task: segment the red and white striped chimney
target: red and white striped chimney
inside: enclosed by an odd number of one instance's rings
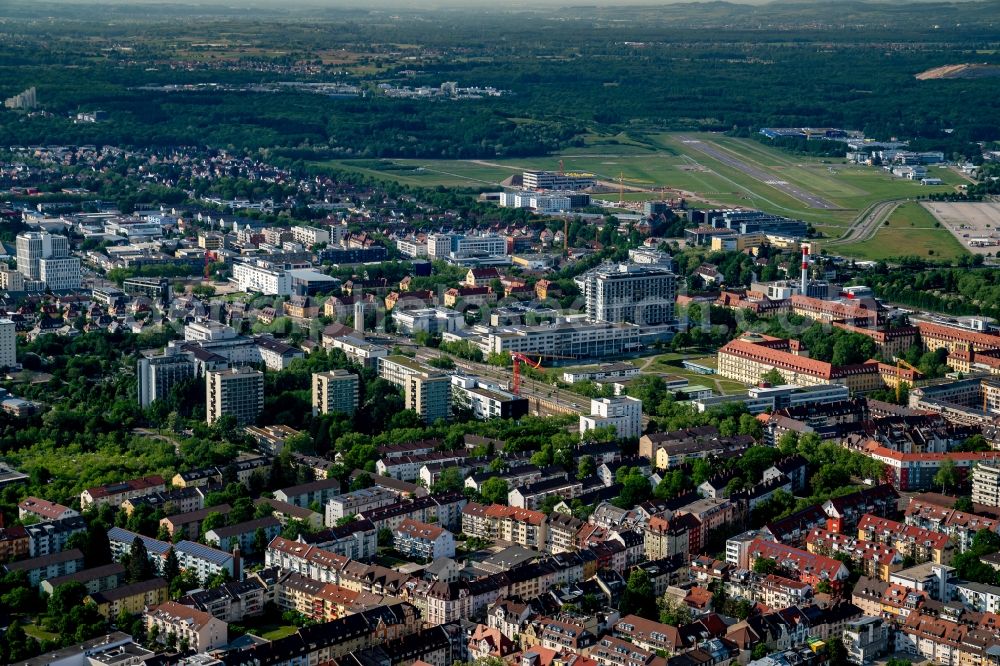
[[[801,289],[800,293],[804,296],[807,295],[808,275],[808,263],[809,247],[803,244],[802,249],[801,278]]]

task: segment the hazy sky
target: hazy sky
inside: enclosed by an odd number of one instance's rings
[[[488,9],[492,12],[519,11],[538,9],[552,10],[561,8],[586,7],[598,9],[611,6],[630,6],[643,7],[669,5],[690,5],[695,13],[699,4],[720,5],[730,4],[746,6],[783,5],[814,5],[828,11],[842,5],[845,0],[505,0],[501,2],[493,0],[231,0],[0,0],[0,17],[4,14],[2,7],[6,4],[12,8],[16,5],[28,14],[52,11],[58,14],[58,5],[62,4],[77,8],[93,5],[115,5],[129,7],[156,5],[168,11],[170,7],[200,7],[210,11],[217,8],[231,14],[255,8],[283,13],[287,12],[298,14],[319,8],[327,8],[340,10],[413,11],[443,9]],[[934,3],[945,5],[953,3],[991,3],[999,0],[853,0],[852,4],[857,2],[874,5],[907,6],[915,4]]]
[[[142,4],[223,6],[234,9],[244,6],[270,6],[277,7],[312,6],[325,6],[361,9],[375,5],[385,6],[389,5],[413,9],[428,8],[441,5],[488,6],[499,10],[502,6],[538,4],[567,6],[588,6],[670,4],[724,3],[750,5],[783,4],[815,4],[830,7],[840,4],[843,0],[523,0],[509,0],[499,5],[495,0],[416,0],[366,0],[362,2],[355,0],[48,0],[47,4]],[[988,0],[861,0],[874,4],[912,4],[916,2],[972,2]]]

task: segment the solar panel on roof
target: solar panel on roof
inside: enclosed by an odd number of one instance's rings
[[[179,553],[185,554],[205,560],[214,564],[223,564],[232,559],[232,555],[223,551],[203,545],[198,543],[184,540],[175,546],[175,550]]]
[[[141,535],[135,533],[118,527],[112,527],[108,532],[109,540],[122,542],[131,544],[137,536],[141,539],[148,552],[152,554],[162,555],[167,553],[171,546],[169,543]]]

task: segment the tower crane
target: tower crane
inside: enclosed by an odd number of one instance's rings
[[[520,364],[525,363],[530,367],[536,369],[541,367],[543,357],[552,358],[575,358],[573,357],[546,354],[537,356],[537,360],[519,352],[510,352],[512,362],[513,378],[511,392],[516,395],[520,395],[521,383],[521,369]]]
[[[210,275],[210,267],[211,263],[214,259],[213,253],[206,249],[204,256],[204,279],[209,279]]]
[[[625,182],[624,172],[620,171],[619,177],[614,179],[619,185],[619,207],[624,206]],[[636,178],[629,178],[629,183],[638,183],[646,185],[654,185],[653,181]]]
[[[531,367],[536,369],[541,367],[541,357],[536,361],[521,353],[517,352],[511,352],[511,356],[513,373],[512,393],[516,395],[520,395],[521,379],[521,374],[520,363],[526,363]]]

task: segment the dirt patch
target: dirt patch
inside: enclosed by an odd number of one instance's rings
[[[987,78],[1000,76],[1000,65],[968,63],[949,65],[933,68],[920,73],[914,76],[919,80],[952,79]]]

